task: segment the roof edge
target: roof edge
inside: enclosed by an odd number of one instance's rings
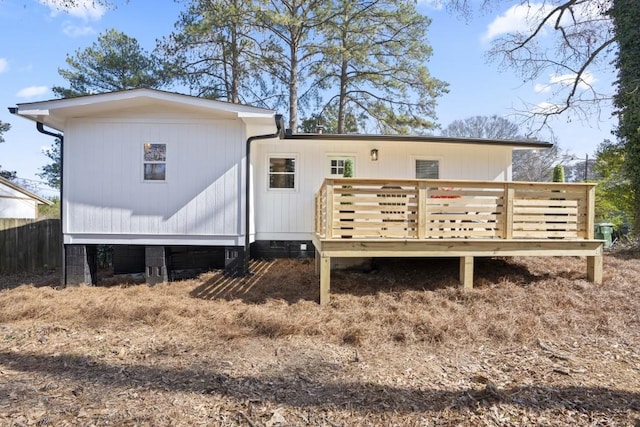
[[[45,204],[50,206],[54,204],[53,202],[27,190],[13,182],[5,178],[0,176],[0,184],[6,185],[8,187],[14,190],[22,193],[29,197],[34,199],[40,203]]]
[[[291,134],[285,135],[284,139],[299,140],[327,140],[350,141],[388,141],[421,142],[446,143],[480,145],[496,145],[529,148],[550,148],[555,145],[545,141],[523,140],[490,139],[480,138],[469,138],[421,135],[391,135],[369,134],[328,134],[324,133],[320,134],[302,133],[298,134]]]

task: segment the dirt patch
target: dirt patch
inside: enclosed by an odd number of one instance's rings
[[[456,283],[458,260],[379,260],[370,272],[333,272],[331,304],[318,307],[318,280],[309,260],[284,260],[254,264],[255,276],[234,281],[215,271],[191,280],[154,286],[110,281],[109,286],[56,289],[58,276],[27,277],[20,287],[15,277],[0,280],[0,425],[238,425],[253,426],[308,425],[344,426],[375,425],[636,425],[640,420],[640,253],[631,251],[606,255],[603,286],[586,282],[584,258],[477,259],[474,290],[463,292]]]

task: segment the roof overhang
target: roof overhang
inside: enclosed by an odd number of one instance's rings
[[[35,200],[39,204],[43,204],[51,206],[55,203],[47,199],[41,197],[36,194],[31,192],[8,180],[0,176],[0,185],[3,185],[25,195],[26,197]]]
[[[89,117],[127,109],[142,108],[148,106],[177,108],[196,114],[214,114],[217,118],[240,119],[246,122],[256,123],[265,122],[273,123],[275,111],[261,108],[213,100],[152,89],[142,88],[77,97],[19,104],[15,107],[8,108],[12,113],[43,124],[59,131],[64,131],[65,125],[69,118]]]
[[[446,137],[442,136],[410,135],[383,135],[361,134],[321,134],[287,134],[284,139],[295,140],[322,140],[363,142],[367,141],[394,142],[414,142],[475,145],[504,146],[523,149],[545,149],[553,147],[553,144],[545,141],[525,140],[510,140],[471,138]]]

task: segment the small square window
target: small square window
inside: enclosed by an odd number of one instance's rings
[[[291,157],[287,158],[271,157],[273,158],[269,158],[269,189],[295,189],[296,159]]]
[[[415,171],[417,179],[439,179],[439,160],[434,160],[416,159],[415,164]]]

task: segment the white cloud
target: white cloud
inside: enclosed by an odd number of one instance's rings
[[[552,74],[549,78],[549,83],[538,83],[534,85],[534,91],[537,93],[550,93],[554,85],[557,85],[563,87],[567,87],[574,84],[577,74],[573,73],[569,73],[565,74]],[[578,90],[587,90],[598,80],[591,72],[584,72],[577,86]]]
[[[73,2],[74,6],[60,5],[60,0],[39,0],[40,3],[48,7],[51,11],[52,16],[56,16],[61,12],[65,12],[74,17],[82,19],[86,21],[96,21],[102,18],[102,16],[106,13],[106,9],[103,5],[99,4],[93,0],[76,0]]]
[[[517,5],[513,6],[496,18],[488,25],[487,30],[482,37],[484,41],[489,41],[501,35],[513,32],[520,32],[530,30],[535,23],[539,22],[539,18],[550,11],[550,6],[542,3],[529,3],[524,5]]]
[[[85,36],[94,34],[97,32],[90,26],[84,25],[80,26],[74,25],[66,21],[63,25],[63,30],[64,34],[72,38]]]
[[[42,95],[48,92],[49,88],[45,86],[31,86],[26,88],[21,89],[16,95],[19,98],[31,98]]]
[[[550,78],[550,84],[559,84],[565,86],[573,85],[578,74],[567,74],[559,75],[553,74]],[[593,74],[589,72],[582,73],[582,75],[580,80],[578,84],[578,89],[587,89],[594,84],[597,80]]]
[[[9,67],[9,65],[7,59],[3,58],[0,57],[0,74],[5,72],[8,71]]]

